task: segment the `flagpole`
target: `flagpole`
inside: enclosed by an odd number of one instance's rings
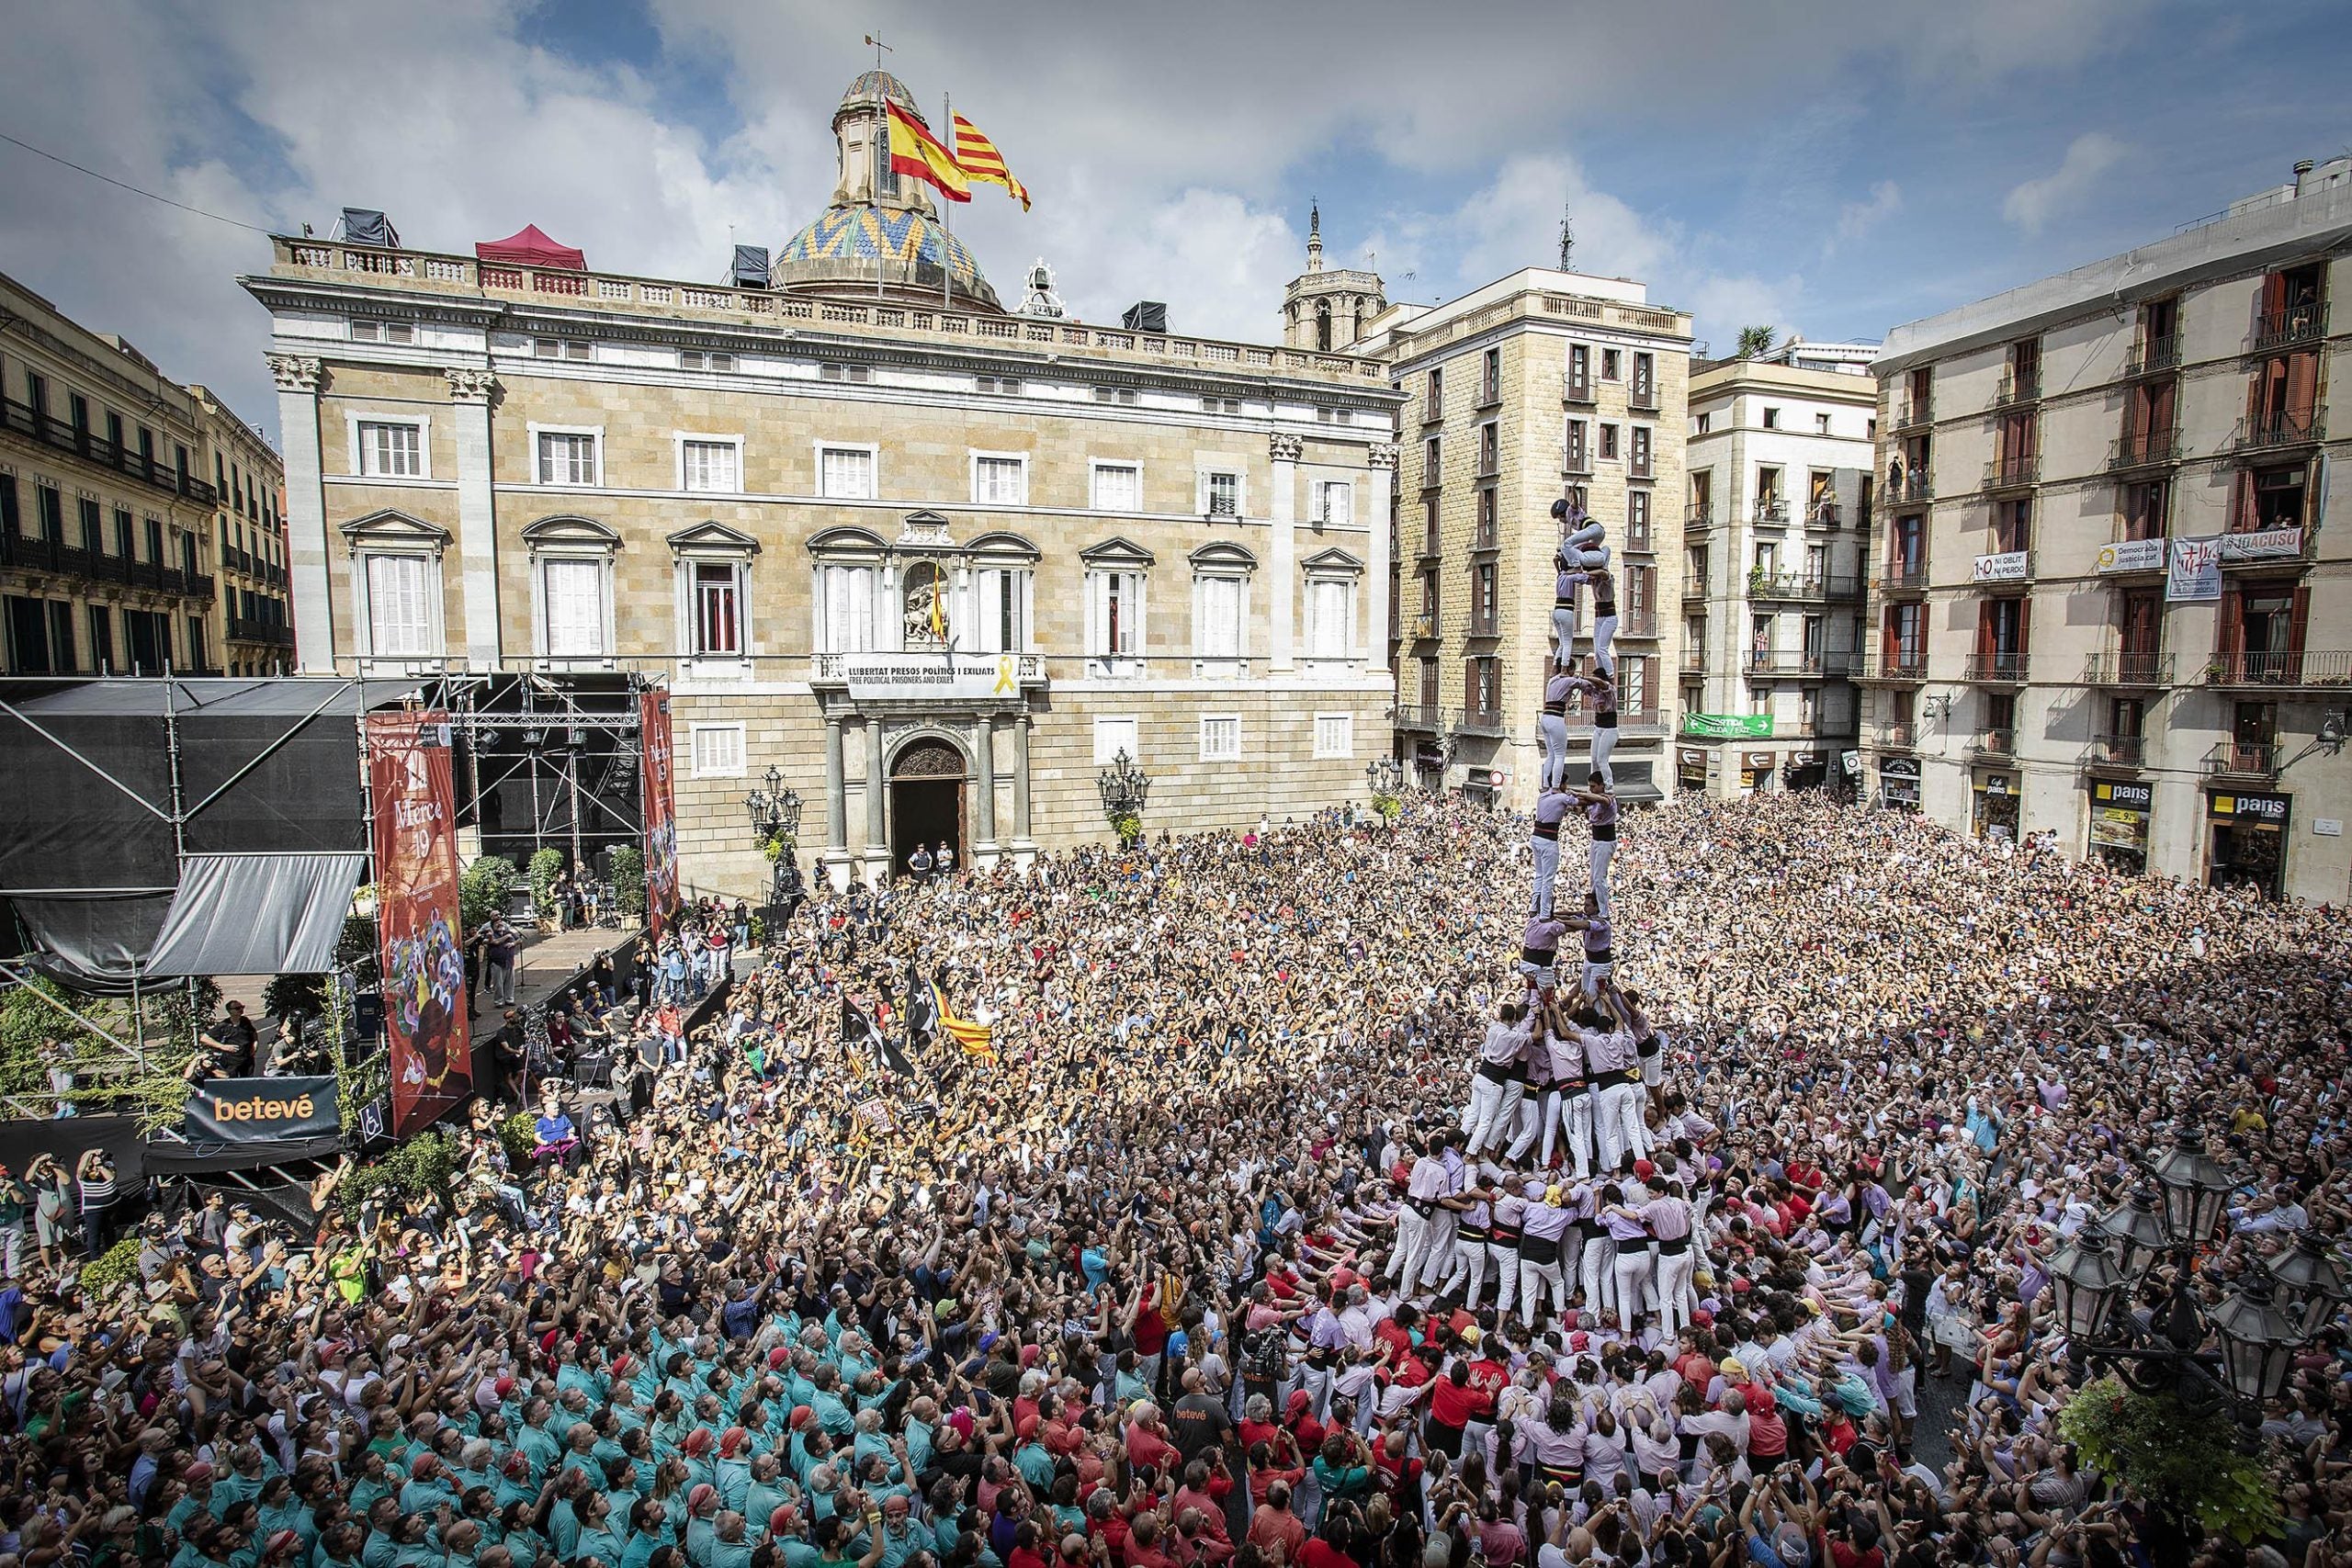
[[[938,309],[952,311],[956,302],[948,297],[948,248],[955,238],[955,224],[948,221],[956,203],[942,199],[938,204],[938,227],[943,236],[938,243]],[[938,94],[938,129],[948,134],[948,157],[955,157],[955,114],[948,107],[948,94]]]
[[[877,111],[873,142],[875,166],[871,178],[871,202],[876,218],[876,301],[884,298],[884,261],[888,240],[882,200],[882,172],[887,158],[886,144],[888,132],[888,96],[877,85]]]
[[[942,302],[943,312],[952,310],[950,264],[952,235],[952,202],[944,199],[939,203],[942,214],[944,238],[941,249],[941,262],[943,274]],[[957,159],[956,140],[948,95],[944,92],[942,127],[950,158]]]

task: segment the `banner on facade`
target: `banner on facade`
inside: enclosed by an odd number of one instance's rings
[[[944,653],[862,653],[839,655],[838,672],[854,700],[958,699],[1015,698],[1020,694],[1021,656],[1016,654],[962,655]]]
[[[392,1134],[403,1137],[460,1102],[472,1089],[464,965],[459,936],[458,893],[449,723],[442,712],[367,714],[362,721],[370,789],[383,997],[391,1069]]]
[[[1770,739],[1773,732],[1773,717],[1770,714],[1749,715],[1700,713],[1686,715],[1683,721],[1684,733],[1695,737],[1708,739]]]
[[[2299,558],[2302,551],[2302,530],[2298,527],[2227,534],[2220,537],[2220,558],[2223,561],[2258,560]]]
[[[2030,556],[2027,551],[1997,553],[1974,557],[1973,580],[1978,582],[2024,581],[2029,575]]]
[[[2249,792],[2218,793],[2210,795],[2211,812],[2213,817],[2282,827],[2290,816],[2290,797],[2284,795]]]
[[[2100,779],[2092,781],[2088,787],[2094,805],[2146,813],[2152,809],[2154,785],[2146,782]]]
[[[184,1111],[183,1134],[191,1143],[250,1144],[327,1136],[340,1130],[336,1080],[333,1076],[291,1077],[210,1078],[190,1091]]]
[[[668,693],[649,688],[639,694],[647,924],[649,932],[657,938],[679,905],[679,873],[674,796],[674,763]]]
[[[2169,602],[2217,602],[2221,597],[2220,542],[2217,537],[2177,539],[2173,541],[2165,598]]]
[[[2165,566],[2166,542],[2161,538],[2116,542],[2101,548],[2097,558],[2097,570],[2102,572],[2162,570]]]

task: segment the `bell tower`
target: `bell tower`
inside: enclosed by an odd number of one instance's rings
[[[1319,352],[1341,352],[1363,336],[1370,321],[1386,307],[1384,283],[1375,272],[1355,269],[1326,269],[1320,229],[1319,202],[1311,204],[1306,270],[1287,283],[1283,299],[1283,342],[1286,347]]]

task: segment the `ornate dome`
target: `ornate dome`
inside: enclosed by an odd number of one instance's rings
[[[775,262],[779,280],[793,288],[841,284],[845,293],[873,289],[876,257],[883,258],[886,286],[938,296],[944,264],[955,293],[994,312],[1002,308],[968,249],[942,225],[915,209],[880,209],[864,203],[831,206],[785,244]]]
[[[901,82],[890,73],[881,71],[867,71],[857,76],[844,93],[837,111],[870,103],[878,97],[894,101],[920,119],[923,118],[912,96]]]

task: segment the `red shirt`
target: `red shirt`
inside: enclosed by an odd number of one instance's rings
[[[1178,1450],[1170,1443],[1140,1426],[1131,1425],[1126,1431],[1126,1448],[1130,1466],[1151,1466],[1164,1470],[1178,1459]]]
[[[1300,1548],[1295,1559],[1299,1568],[1358,1568],[1351,1558],[1318,1537],[1310,1537]]]
[[[1164,1349],[1169,1337],[1169,1326],[1159,1312],[1156,1304],[1147,1304],[1137,1314],[1133,1332],[1135,1346],[1138,1356],[1146,1357],[1159,1354]]]
[[[1430,1394],[1430,1416],[1435,1422],[1452,1430],[1459,1431],[1470,1422],[1492,1411],[1495,1403],[1492,1395],[1474,1382],[1457,1387],[1449,1377],[1438,1380]]]

